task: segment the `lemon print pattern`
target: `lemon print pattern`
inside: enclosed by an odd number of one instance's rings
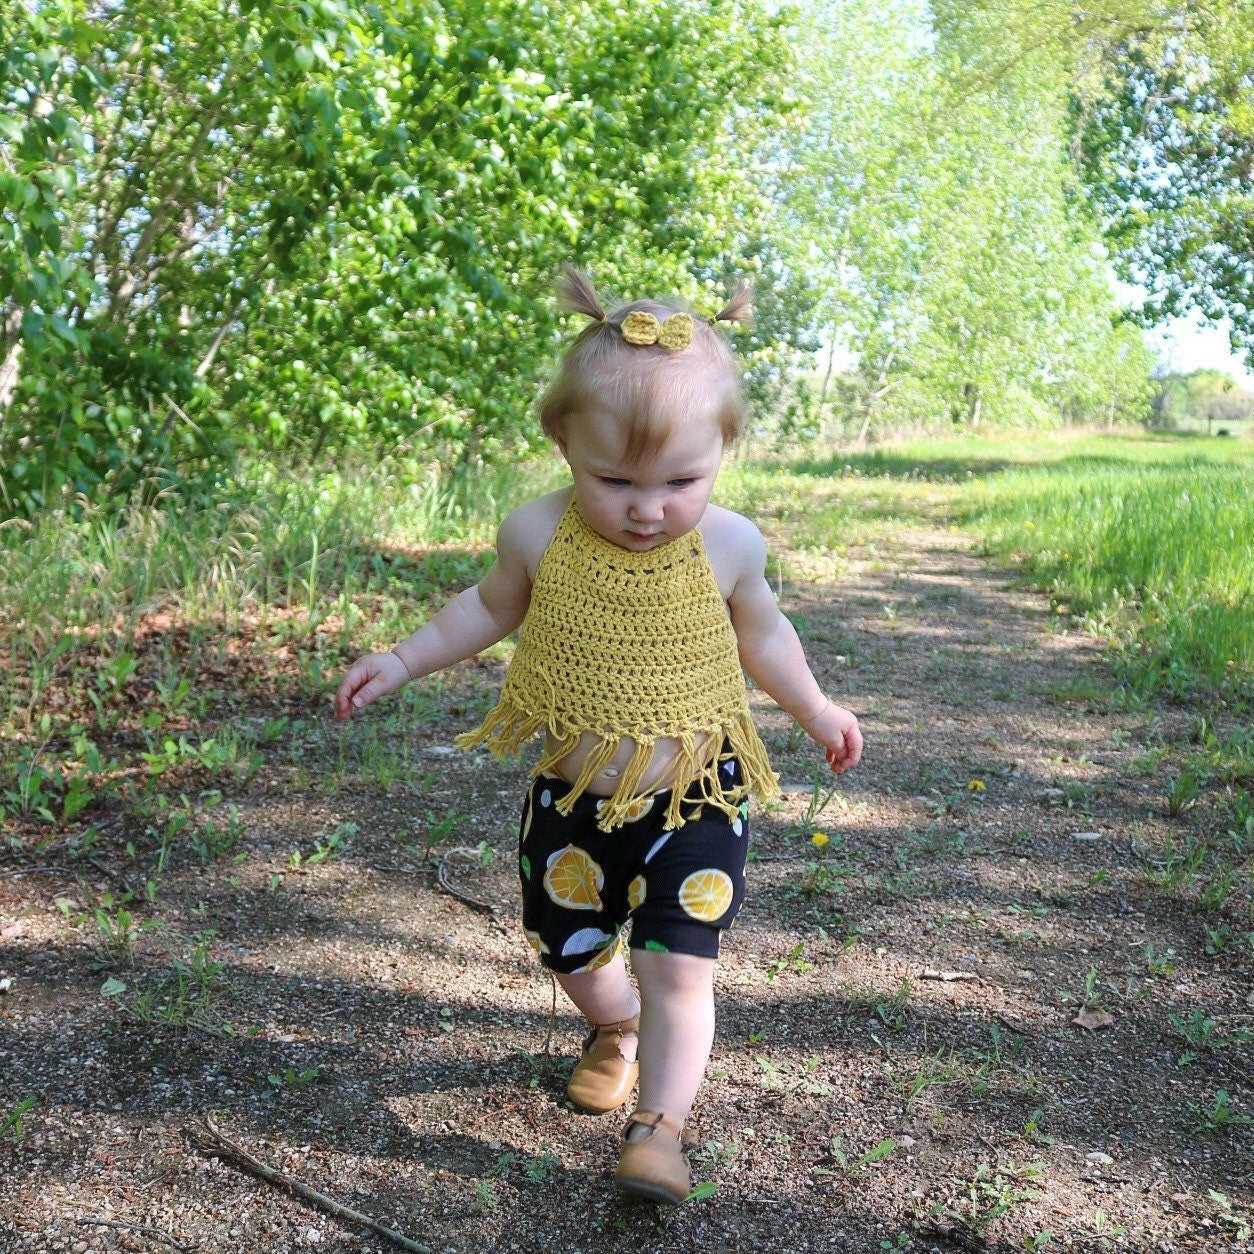
[[[684,911],[690,916],[703,922],[712,923],[722,917],[731,905],[734,895],[734,885],[726,872],[716,868],[708,868],[688,874],[679,887],[679,902]]]
[[[519,820],[518,874],[522,895],[522,927],[531,953],[544,967],[561,974],[601,970],[626,957],[629,940],[632,955],[645,951],[718,958],[720,935],[733,925],[746,888],[744,874],[750,822],[749,802],[738,790],[743,782],[742,763],[731,757],[717,762],[732,808],[730,813],[703,803],[697,789],[685,796],[686,825],[667,829],[668,797],[665,790],[638,801],[633,813],[634,823],[604,834],[596,825],[607,799],[584,793],[568,815],[556,807],[572,788],[568,781],[543,773],[532,779]]]
[[[600,910],[604,907],[599,892],[604,885],[604,873],[600,865],[583,849],[569,844],[550,855],[542,881],[549,898],[556,904],[570,909]]]
[[[638,821],[646,816],[652,811],[655,801],[655,796],[651,795],[646,797],[637,798],[628,804],[624,822],[633,822]],[[596,808],[599,813],[605,803],[604,798],[596,801]]]
[[[635,911],[646,899],[646,881],[644,875],[638,875],[628,884],[627,897],[629,911]]]

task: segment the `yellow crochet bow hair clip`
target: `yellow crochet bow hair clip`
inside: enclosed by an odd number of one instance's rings
[[[624,317],[620,328],[624,339],[632,345],[650,345],[655,343],[672,350],[686,348],[691,342],[693,331],[693,321],[690,315],[683,313],[674,313],[661,322],[652,312],[634,311]]]

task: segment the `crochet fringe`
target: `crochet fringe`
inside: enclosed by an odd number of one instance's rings
[[[681,812],[681,803],[693,782],[700,784],[701,801],[722,811],[730,819],[739,815],[739,802],[751,792],[765,803],[780,795],[778,775],[772,770],[767,752],[748,712],[742,712],[728,726],[707,729],[714,733],[698,753],[694,731],[684,730],[673,734],[680,742],[676,773],[665,818],[666,829],[681,828],[688,820]],[[544,713],[531,714],[504,695],[479,727],[454,737],[456,748],[469,749],[483,743],[497,759],[517,753],[524,742],[549,721]],[[596,823],[600,830],[608,832],[633,818],[642,798],[635,793],[652,757],[656,737],[637,738],[637,746],[611,797],[605,799]],[[554,805],[559,812],[567,816],[594,776],[612,759],[622,733],[600,732],[600,743],[589,753],[571,790]],[[594,729],[548,727],[559,743],[540,757],[528,774],[532,779],[553,766],[577,745],[581,731]],[[718,773],[724,736],[729,740],[732,753],[741,763],[744,784],[726,789]]]

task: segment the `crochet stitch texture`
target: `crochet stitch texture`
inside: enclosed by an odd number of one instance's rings
[[[566,816],[592,779],[612,759],[620,737],[632,737],[637,746],[612,795],[599,806],[597,827],[607,832],[647,812],[646,796],[636,792],[659,737],[678,738],[680,746],[665,823],[668,829],[685,825],[679,806],[690,784],[700,779],[702,800],[734,818],[749,791],[765,802],[779,795],[779,781],[752,720],[734,629],[698,529],[649,550],[629,550],[613,544],[587,525],[573,495],[538,566],[529,606],[499,700],[477,729],[456,736],[454,745],[466,750],[484,741],[496,758],[514,752],[543,726],[560,742],[531,768],[530,779],[548,769],[575,747],[583,731],[600,736],[570,791],[554,804]],[[725,735],[742,766],[743,785],[728,790],[719,778],[719,755]],[[695,733],[713,732],[698,754]]]

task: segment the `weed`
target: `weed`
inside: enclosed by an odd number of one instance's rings
[[[811,1174],[818,1176],[843,1176],[885,1160],[896,1150],[896,1141],[890,1138],[882,1140],[870,1150],[854,1158],[850,1158],[843,1148],[843,1139],[836,1135],[831,1140],[828,1148],[821,1157],[820,1163],[811,1168]]]
[[[780,975],[787,971],[794,973],[803,974],[813,969],[815,964],[804,958],[804,942],[798,942],[786,955],[769,963],[767,970],[767,982],[773,982]]]
[[[1244,1216],[1237,1214],[1232,1208],[1229,1198],[1224,1194],[1208,1188],[1207,1194],[1216,1205],[1218,1212],[1217,1218],[1221,1224],[1231,1227],[1233,1240],[1238,1243],[1249,1242],[1252,1233],[1251,1220]]]
[[[955,1061],[952,1047],[942,1047],[935,1055],[925,1056],[921,1059],[922,1065],[913,1074],[903,1078],[902,1087],[905,1093],[907,1105],[928,1089],[958,1082],[961,1077],[961,1065]]]
[[[1156,951],[1152,943],[1146,943],[1143,952],[1143,961],[1148,974],[1156,976],[1169,976],[1174,973],[1177,955],[1173,948],[1169,947],[1160,953]]]
[[[1201,774],[1186,765],[1172,781],[1168,793],[1168,813],[1172,816],[1179,816],[1197,803],[1202,781]]]
[[[935,1217],[949,1220],[976,1234],[981,1234],[996,1220],[1020,1203],[1036,1200],[1041,1194],[1034,1186],[1044,1176],[1044,1164],[1038,1162],[1022,1164],[1009,1163],[994,1165],[982,1163],[977,1167],[974,1177],[965,1185],[963,1198],[934,1204],[930,1213]]]
[[[304,1069],[299,1072],[289,1065],[285,1070],[282,1076],[272,1073],[267,1075],[266,1081],[272,1088],[279,1089],[284,1087],[295,1088],[305,1087],[320,1079],[324,1068],[320,1066]]]
[[[482,1179],[475,1182],[475,1194],[474,1207],[477,1214],[486,1214],[495,1211],[499,1203],[493,1182],[489,1179]]]
[[[225,965],[209,957],[208,946],[217,934],[211,928],[191,936],[192,948],[188,957],[173,956],[167,973],[158,980],[155,988],[137,992],[130,1008],[141,1022],[165,1024],[178,1027],[191,1027],[231,1037],[237,1035],[233,1026],[221,1020],[217,1013],[218,1003],[227,983],[222,974]],[[124,982],[110,978],[100,990],[103,996],[120,996],[128,988]]]
[[[1114,1223],[1103,1210],[1097,1209],[1088,1221],[1089,1231],[1097,1238],[1102,1240],[1113,1239],[1126,1235],[1127,1230],[1124,1226]]]
[[[1192,1103],[1190,1108],[1194,1115],[1194,1128],[1199,1131],[1226,1132],[1234,1128],[1254,1125],[1254,1117],[1237,1113],[1233,1110],[1227,1090],[1218,1089],[1209,1108]]]
[[[1136,774],[1144,777],[1156,773],[1169,751],[1166,746],[1157,746],[1146,751],[1134,758],[1131,764],[1131,770]]]
[[[0,1118],[0,1137],[11,1138],[15,1144],[24,1136],[24,1129],[22,1123],[23,1116],[36,1106],[36,1099],[32,1095],[20,1100],[16,1107]]]
[[[1228,868],[1210,878],[1198,893],[1198,907],[1207,913],[1218,913],[1224,906],[1236,886],[1238,874],[1234,868]]]
[[[1037,1144],[1048,1146],[1054,1144],[1055,1138],[1041,1131],[1041,1126],[1043,1119],[1043,1111],[1040,1107],[1031,1112],[1023,1127],[1023,1136]]]
[[[1215,1020],[1205,1016],[1194,1009],[1186,1020],[1177,1014],[1169,1016],[1172,1026],[1191,1048],[1176,1059],[1177,1065],[1184,1065],[1195,1060],[1201,1052],[1214,1050],[1223,1044],[1217,1033]]]
[[[704,1169],[712,1172],[734,1160],[742,1153],[742,1147],[739,1142],[731,1141],[726,1143],[713,1140],[706,1140],[689,1153],[690,1160]]]
[[[850,873],[846,867],[825,862],[808,862],[803,865],[803,877],[800,884],[800,891],[807,896],[823,895],[838,895],[844,892]]]
[[[345,838],[353,836],[360,830],[359,825],[350,821],[346,821],[338,824],[325,841],[316,842],[314,852],[306,856],[302,856],[299,850],[293,851],[288,860],[288,865],[293,869],[299,869],[305,866],[316,865],[329,860],[344,852],[346,847]]]
[[[219,824],[210,819],[203,819],[196,834],[189,841],[190,846],[202,863],[209,864],[231,852],[243,834],[243,828],[238,807],[230,806],[225,822]]]

